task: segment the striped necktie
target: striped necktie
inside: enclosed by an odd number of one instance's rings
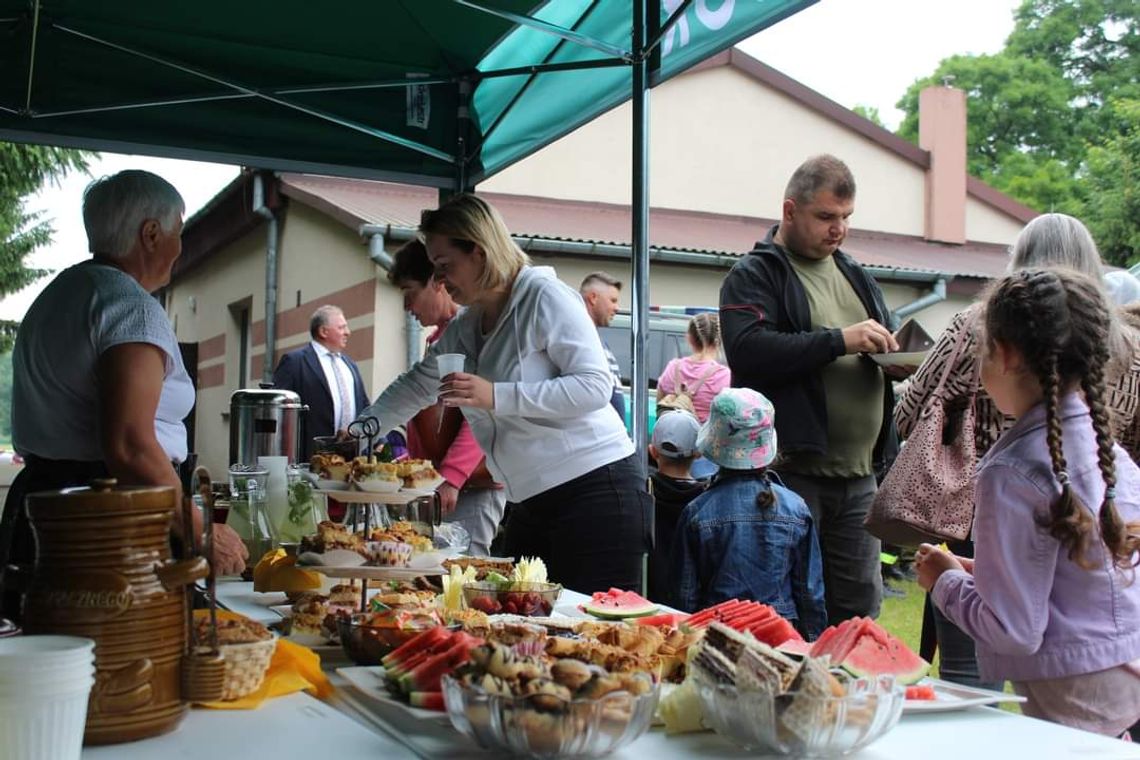
[[[350,407],[351,403],[347,385],[341,369],[341,354],[329,352],[329,356],[332,362],[332,366],[340,402],[340,411],[337,426],[337,430],[345,430],[353,420]]]

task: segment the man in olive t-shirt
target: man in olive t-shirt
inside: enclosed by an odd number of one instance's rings
[[[829,623],[857,616],[877,616],[882,596],[879,542],[862,527],[877,488],[875,474],[891,461],[898,444],[892,420],[893,394],[883,370],[863,354],[898,350],[897,342],[887,326],[891,319],[878,286],[856,261],[840,251],[854,207],[855,182],[845,163],[826,154],[809,159],[794,172],[785,193],[781,222],[732,269],[722,286],[720,308],[723,343],[735,386],[751,387],[766,395],[774,404],[780,456],[776,468],[785,484],[806,500],[819,531]]]

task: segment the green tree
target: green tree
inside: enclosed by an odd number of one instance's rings
[[[1140,100],[1124,99],[1110,101],[1110,105],[1121,120],[1128,124],[1121,134],[1115,135],[1102,145],[1090,148],[1087,163],[1088,198],[1085,217],[1104,257],[1113,264],[1128,265],[1140,261]]]
[[[917,140],[919,92],[949,77],[968,94],[968,169],[971,174],[1041,211],[1062,211],[1079,216],[1092,228],[1108,258],[1121,263],[1140,257],[1136,231],[1140,226],[1133,189],[1140,153],[1138,112],[1134,104],[1140,101],[1140,4],[1134,0],[1024,0],[1014,14],[1015,25],[1002,51],[994,55],[960,55],[944,59],[932,75],[915,82],[897,104],[906,114],[898,132],[907,139]]]
[[[994,55],[957,55],[943,60],[933,74],[912,84],[897,105],[906,114],[898,130],[900,135],[914,142],[918,140],[918,105],[920,92],[927,87],[949,83],[967,94],[967,114],[968,172],[1033,207],[1074,211],[1077,193],[1073,179],[1074,169],[1082,154],[1079,141],[1074,139],[1070,107],[1073,88],[1059,72],[1047,63],[1014,56],[1004,52]]]
[[[853,112],[860,116],[869,120],[881,128],[886,126],[881,117],[880,111],[877,107],[860,104],[856,104],[852,109]]]
[[[28,212],[25,199],[48,183],[57,181],[70,171],[86,171],[92,153],[52,147],[0,142],[0,298],[13,293],[47,274],[45,270],[29,268],[25,264],[26,257],[36,249],[50,242],[54,231],[51,222],[38,212]],[[0,353],[8,351],[14,338],[16,323],[0,320]]]
[[[1128,127],[1116,115],[1113,102],[1140,99],[1140,5],[1134,0],[1025,0],[1015,13],[1015,28],[1007,40],[1006,51],[1012,55],[1047,63],[1064,76],[1074,89],[1072,102],[1079,132],[1088,141],[1095,142],[1103,131],[1117,132]]]

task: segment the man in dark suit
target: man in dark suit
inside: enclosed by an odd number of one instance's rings
[[[347,427],[368,404],[368,397],[358,368],[354,361],[344,353],[351,332],[341,308],[325,304],[315,311],[310,322],[311,341],[308,345],[284,355],[274,373],[274,387],[298,392],[302,402],[309,407],[306,438],[302,443],[303,456],[307,461],[312,453],[312,438],[316,436],[330,436]]]

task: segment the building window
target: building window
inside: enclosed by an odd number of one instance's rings
[[[233,376],[237,379],[237,389],[248,388],[250,380],[251,328],[252,296],[229,305],[232,321],[232,328],[236,336],[237,354],[236,358],[237,364],[236,372]]]

